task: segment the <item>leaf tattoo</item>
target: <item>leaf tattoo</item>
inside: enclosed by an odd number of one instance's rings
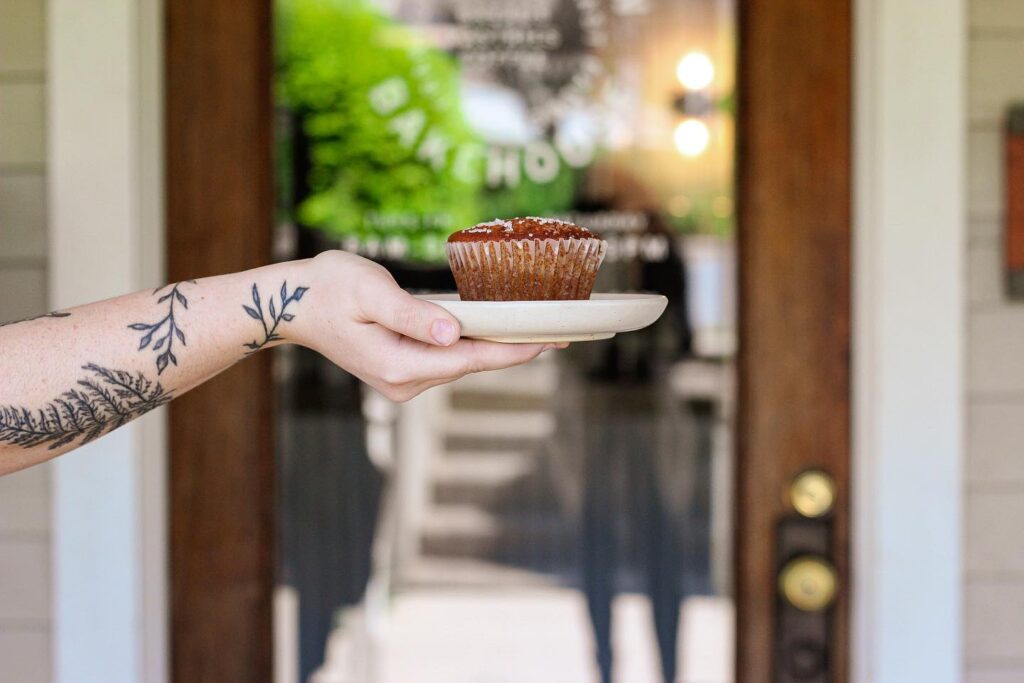
[[[159,376],[165,370],[169,363],[177,366],[178,362],[173,350],[173,346],[176,338],[182,346],[186,346],[186,337],[178,325],[175,316],[175,304],[180,304],[183,308],[188,309],[188,300],[180,290],[183,284],[196,284],[196,280],[189,280],[154,290],[154,296],[171,286],[171,291],[159,297],[157,304],[168,302],[167,314],[161,319],[154,323],[134,323],[128,326],[131,329],[143,333],[137,350],[141,351],[152,345],[152,351],[164,351],[157,356],[156,363]]]
[[[0,322],[0,327],[16,324],[16,323],[27,322],[47,318],[64,318],[72,316],[70,312],[56,311],[27,318],[5,322]]]
[[[165,390],[160,383],[149,380],[140,372],[133,373],[122,370],[113,370],[90,363],[81,368],[90,374],[77,381],[76,385],[42,407],[34,410],[15,405],[0,405],[0,442],[29,448],[45,444],[52,451],[70,443],[85,444],[143,414],[170,401],[174,393]]]
[[[263,340],[259,341],[255,339],[251,342],[245,343],[244,346],[249,349],[247,355],[256,352],[269,342],[283,339],[277,333],[277,329],[281,322],[290,322],[295,318],[294,314],[285,312],[289,305],[300,300],[309,288],[305,287],[297,287],[292,293],[288,294],[286,280],[281,286],[279,294],[280,308],[276,306],[272,294],[268,302],[267,308],[269,315],[269,323],[264,311],[259,291],[256,283],[252,285],[251,294],[253,306],[243,305],[243,308],[248,315],[261,323],[263,332]]]

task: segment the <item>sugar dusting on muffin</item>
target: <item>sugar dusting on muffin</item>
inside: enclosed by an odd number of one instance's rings
[[[541,239],[566,239],[570,238],[585,239],[595,238],[594,234],[585,228],[563,220],[552,218],[526,217],[508,220],[498,219],[453,233],[448,239],[448,243],[488,240]]]

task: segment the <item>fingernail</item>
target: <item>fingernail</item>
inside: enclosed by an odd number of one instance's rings
[[[453,324],[449,321],[445,319],[436,319],[431,326],[431,337],[439,344],[445,346],[452,344],[455,340],[455,329]]]

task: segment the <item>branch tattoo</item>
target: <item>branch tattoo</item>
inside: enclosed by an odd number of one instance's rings
[[[27,448],[44,445],[53,450],[72,443],[85,444],[145,413],[170,401],[174,393],[165,390],[160,383],[151,381],[140,372],[133,374],[127,371],[109,369],[90,363],[81,368],[88,373],[71,388],[41,407],[33,410],[23,406],[0,405],[0,443],[7,443]]]
[[[159,297],[157,304],[168,302],[166,316],[153,323],[134,323],[128,326],[131,329],[143,333],[138,348],[139,352],[151,346],[153,351],[163,351],[157,355],[156,365],[159,376],[166,369],[169,363],[178,366],[178,361],[173,351],[173,346],[176,338],[182,346],[186,346],[186,338],[175,317],[175,303],[180,304],[184,309],[188,310],[188,298],[180,291],[183,284],[196,284],[196,280],[189,280],[154,290],[154,295],[160,294],[170,286],[171,291]]]
[[[257,285],[253,283],[251,291],[253,306],[243,305],[245,312],[253,319],[259,321],[262,327],[263,340],[256,339],[243,345],[248,348],[247,355],[256,352],[269,342],[283,339],[277,332],[279,325],[283,322],[290,322],[295,318],[294,314],[285,311],[293,303],[298,303],[309,288],[307,287],[298,287],[289,295],[286,280],[281,286],[279,294],[280,306],[279,311],[272,294],[267,305],[269,317],[265,314]]]

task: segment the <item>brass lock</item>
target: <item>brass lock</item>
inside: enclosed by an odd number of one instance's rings
[[[836,495],[836,484],[832,477],[824,471],[818,470],[807,470],[796,476],[790,486],[789,493],[790,503],[801,516],[812,519],[822,517],[829,513],[835,505]]]
[[[779,590],[788,603],[801,611],[813,612],[825,610],[834,600],[837,588],[837,576],[835,568],[826,560],[820,556],[806,555],[791,559],[781,570],[779,576]]]

